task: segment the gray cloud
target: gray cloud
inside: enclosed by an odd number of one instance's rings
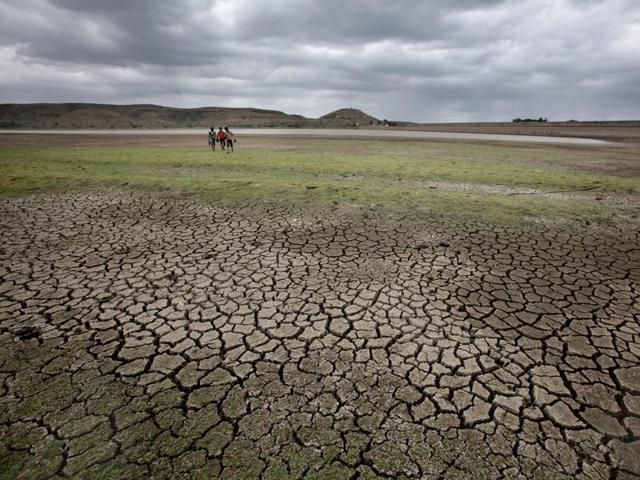
[[[640,5],[634,0],[521,0],[387,1],[217,0],[153,1],[135,0],[0,0],[0,102],[71,101],[122,103],[151,102],[174,106],[258,106],[317,116],[342,106],[354,106],[380,117],[425,121],[506,120],[519,116],[543,116],[556,119],[611,119],[640,118]]]

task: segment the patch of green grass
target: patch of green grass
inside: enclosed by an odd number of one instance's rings
[[[16,452],[3,449],[0,444],[0,480],[12,480],[16,479],[23,468],[29,463],[31,456],[25,452]]]
[[[374,204],[388,210],[459,219],[468,219],[510,222],[532,217],[596,217],[607,215],[607,210],[595,202],[559,200],[541,196],[518,196],[428,188],[420,182],[433,181],[462,183],[474,185],[495,185],[531,187],[545,191],[570,190],[590,190],[624,192],[640,192],[640,180],[635,177],[593,174],[565,167],[523,163],[520,149],[482,145],[376,142],[343,142],[316,144],[314,148],[298,146],[288,149],[240,149],[232,154],[189,148],[179,148],[7,147],[0,149],[0,195],[11,196],[40,191],[59,191],[108,185],[141,187],[153,190],[168,189],[178,192],[192,192],[212,200],[228,203],[251,203],[295,204],[310,207],[340,203],[368,207]],[[552,155],[543,151],[540,155]]]

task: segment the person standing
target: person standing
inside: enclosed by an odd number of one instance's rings
[[[234,135],[229,129],[228,127],[229,126],[225,127],[225,134],[227,150],[227,154],[234,151],[234,144],[235,140]]]
[[[221,149],[223,150],[225,149],[226,137],[225,132],[224,132],[222,127],[219,127],[219,130],[217,136],[219,142],[221,146]]]
[[[214,150],[215,152],[216,136],[216,135],[214,127],[211,127],[208,133],[208,144],[213,152]]]

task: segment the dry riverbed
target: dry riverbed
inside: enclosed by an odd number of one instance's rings
[[[622,217],[603,223],[499,225],[401,217],[339,205],[320,210],[279,207],[233,207],[170,195],[148,195],[134,190],[100,189],[75,193],[42,194],[0,200],[0,473],[1,478],[422,478],[631,479],[640,476],[640,233]]]

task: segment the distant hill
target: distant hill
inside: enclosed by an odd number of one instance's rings
[[[140,128],[167,128],[216,127],[230,125],[237,127],[297,127],[306,126],[312,121],[300,115],[290,115],[279,111],[248,108],[232,108],[210,107],[190,109],[183,109],[152,105],[114,105],[70,103],[66,104],[0,104],[0,128],[11,129],[37,128],[42,129],[117,129]]]
[[[360,110],[352,108],[343,108],[327,114],[319,118],[318,122],[322,124],[326,122],[332,124],[332,126],[352,127],[357,125],[362,126],[378,125],[382,123],[380,120],[365,113]]]
[[[118,105],[71,103],[59,104],[43,104],[0,104],[0,129],[71,129],[188,128],[203,128],[227,126],[250,128],[269,127],[307,128],[312,127],[339,128],[353,127],[357,124],[363,126],[380,124],[378,120],[357,109],[341,109],[315,120],[299,115],[288,114],[280,111],[251,108],[234,108],[210,107],[187,109],[167,107],[155,105]]]

